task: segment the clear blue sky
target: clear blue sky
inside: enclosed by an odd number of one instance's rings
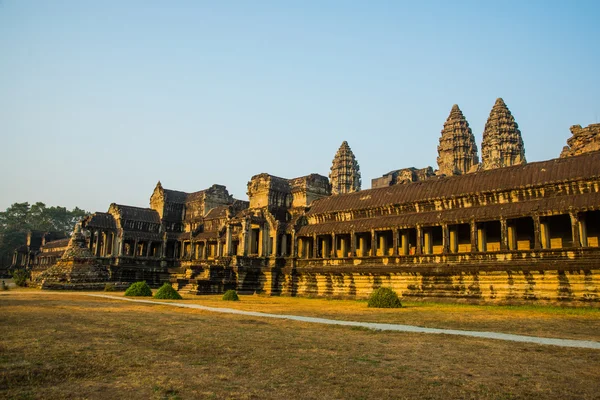
[[[252,175],[263,172],[289,178],[315,173],[328,175],[333,156],[343,140],[348,140],[361,166],[364,188],[370,188],[370,180],[391,170],[410,166],[435,168],[439,134],[454,102],[460,105],[480,145],[484,124],[497,97],[503,97],[521,129],[529,162],[557,157],[570,134],[570,125],[600,122],[600,1],[431,2],[427,1],[184,1],[0,0],[0,211],[15,202],[29,201],[105,212],[111,202],[147,207],[155,183],[161,179],[163,187],[192,192],[220,182],[238,198],[246,199],[246,184]]]

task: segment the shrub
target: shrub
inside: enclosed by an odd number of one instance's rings
[[[222,300],[231,301],[239,301],[239,298],[236,291],[234,290],[227,290],[224,294]]]
[[[182,296],[172,287],[170,283],[164,283],[162,287],[160,287],[154,296],[155,298],[160,299],[173,299],[175,300],[182,299]]]
[[[30,277],[30,276],[29,272],[24,269],[17,269],[13,271],[12,276],[15,284],[22,287],[27,286],[27,281]]]
[[[114,292],[116,289],[114,284],[112,283],[106,283],[104,289],[105,292]]]
[[[145,281],[140,281],[142,282],[136,282],[129,286],[125,293],[125,296],[145,296],[150,297],[152,296],[152,292],[150,288]]]
[[[401,303],[395,291],[390,288],[384,287],[380,287],[372,293],[368,300],[368,307],[379,308],[397,308],[402,307]]]

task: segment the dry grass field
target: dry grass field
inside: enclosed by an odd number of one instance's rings
[[[179,399],[351,399],[408,398],[431,399],[467,398],[480,399],[600,399],[600,351],[528,344],[463,337],[389,332],[215,313],[157,305],[149,305],[75,295],[11,290],[0,295],[0,398]],[[600,341],[600,312],[596,309],[567,309],[538,306],[507,307],[414,303],[397,310],[369,310],[365,302],[332,300],[245,296],[237,303],[220,301],[217,295],[182,300],[203,305],[361,321],[400,323],[423,326],[481,330]]]

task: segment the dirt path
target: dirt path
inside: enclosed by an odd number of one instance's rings
[[[227,308],[222,308],[210,307],[194,304],[155,301],[127,298],[115,296],[95,294],[81,294],[87,296],[140,303],[153,304],[157,304],[169,306],[204,310],[204,311],[224,313],[266,318],[282,319],[312,323],[358,327],[362,327],[376,330],[418,333],[439,334],[454,335],[510,341],[565,347],[570,347],[594,349],[600,349],[600,342],[580,340],[549,338],[491,332],[447,329],[431,328],[407,325],[349,321],[320,318],[280,314],[274,314],[239,310]]]

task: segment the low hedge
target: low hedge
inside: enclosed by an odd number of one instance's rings
[[[390,288],[384,287],[380,287],[374,291],[371,295],[368,300],[368,307],[379,308],[397,308],[402,307],[401,302],[396,292]]]
[[[152,297],[152,292],[150,288],[145,281],[140,281],[142,282],[136,282],[129,286],[125,292],[125,296],[135,296]]]
[[[222,300],[229,301],[239,301],[239,298],[236,291],[234,290],[227,290],[224,294]]]
[[[164,283],[158,290],[154,296],[154,298],[159,299],[170,299],[177,300],[182,299],[182,296],[172,287],[170,283]]]

